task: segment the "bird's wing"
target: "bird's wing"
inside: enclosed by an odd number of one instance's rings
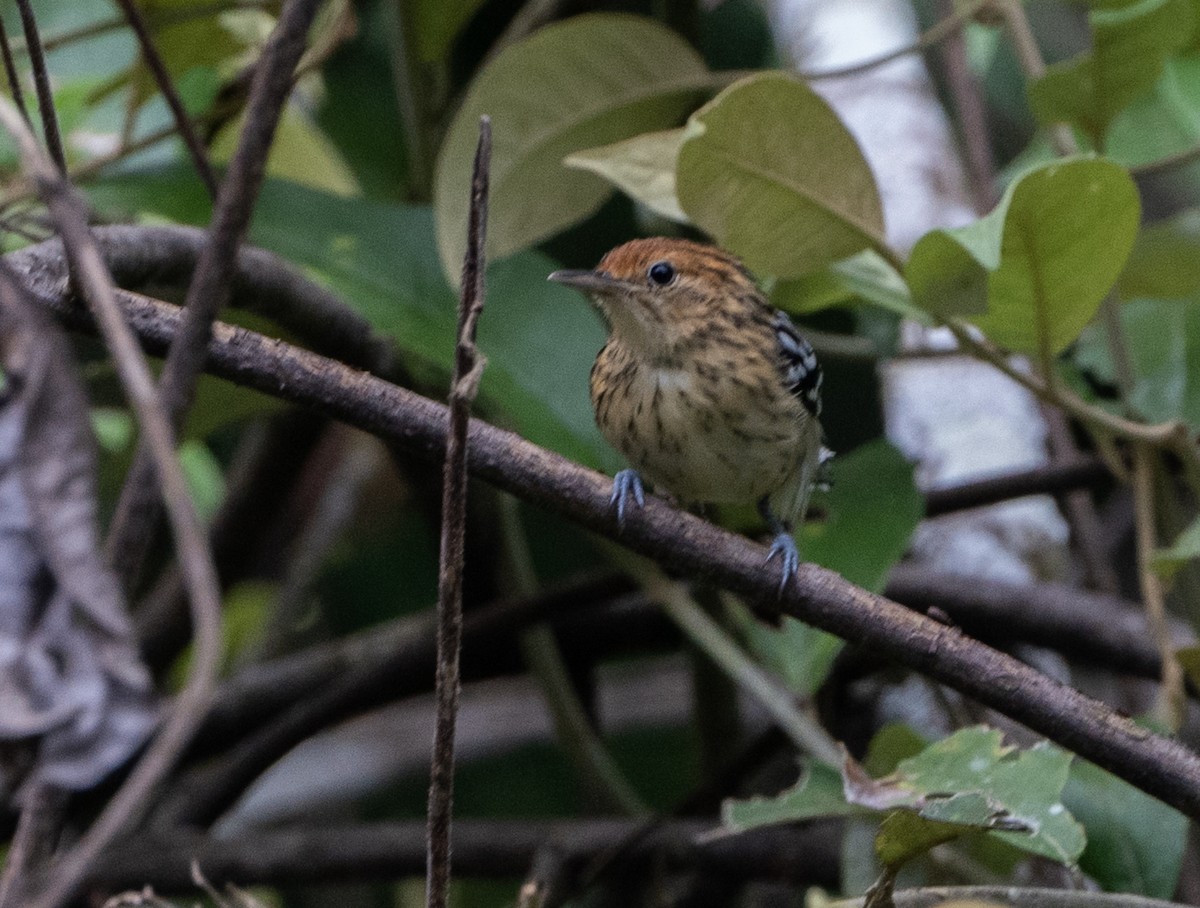
[[[821,400],[822,372],[811,344],[802,336],[785,313],[777,310],[773,324],[778,343],[780,359],[785,383],[791,393],[797,396],[812,415],[818,417],[821,411]]]

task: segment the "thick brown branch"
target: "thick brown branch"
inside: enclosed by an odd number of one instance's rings
[[[207,878],[217,884],[298,884],[344,880],[393,880],[422,874],[425,860],[424,823],[412,821],[334,827],[323,824],[296,829],[256,830],[242,837],[217,839],[186,832],[143,834],[110,850],[92,876],[93,884],[116,888],[141,888],[148,884],[160,891],[192,891],[190,864],[194,858]],[[623,860],[634,866],[658,859],[673,867],[704,867],[706,871],[738,878],[774,878],[799,884],[836,886],[840,826],[829,822],[763,829],[732,837],[703,838],[716,822],[671,821],[633,846]],[[639,827],[631,820],[586,819],[582,820],[460,820],[454,825],[453,860],[455,873],[463,876],[520,879],[539,848],[551,843],[574,865],[623,845]]]
[[[651,498],[618,529],[609,504],[611,480],[495,427],[474,419],[469,434],[469,465],[475,476],[607,536],[683,575],[701,577],[876,651],[972,697],[1087,758],[1191,816],[1200,816],[1200,758],[1180,744],[1140,728],[1104,705],[948,627],[853,586],[834,573],[809,564],[801,567],[797,583],[778,601],[770,572],[763,569],[765,548]],[[208,367],[217,375],[319,410],[431,458],[442,457],[447,413],[442,405],[330,360],[247,331],[217,323],[208,347]],[[161,350],[176,331],[179,315],[175,308],[126,293],[127,314],[150,350]],[[80,325],[79,310],[60,299],[45,301]]]

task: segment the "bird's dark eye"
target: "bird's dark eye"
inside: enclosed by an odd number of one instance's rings
[[[674,268],[668,261],[660,261],[651,265],[647,272],[650,280],[660,286],[664,286],[670,283],[674,278],[676,273]]]

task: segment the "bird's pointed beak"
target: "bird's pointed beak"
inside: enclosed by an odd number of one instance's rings
[[[548,280],[586,292],[611,294],[619,290],[624,283],[604,272],[587,270],[558,270],[548,275]]]

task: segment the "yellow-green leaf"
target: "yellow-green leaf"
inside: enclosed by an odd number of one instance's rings
[[[682,223],[688,223],[687,216],[680,207],[676,193],[675,172],[677,158],[685,131],[681,128],[641,135],[608,145],[576,152],[565,159],[566,166],[593,172],[607,180],[628,195],[664,217]]]
[[[470,174],[481,114],[492,117],[493,133],[488,249],[492,258],[504,257],[545,238],[593,213],[611,193],[611,186],[594,174],[563,166],[563,159],[573,152],[618,141],[647,131],[675,126],[698,101],[713,78],[696,52],[679,35],[649,19],[623,14],[586,14],[549,26],[502,52],[477,75],[448,132],[438,157],[434,185],[438,248],[445,274],[457,282],[465,246]]]
[[[1078,158],[1034,168],[1013,183],[996,209],[981,220],[962,228],[932,231],[919,240],[906,266],[905,276],[917,305],[938,316],[965,316],[999,345],[1023,354],[1059,353],[1077,338],[1115,282],[1132,247],[1140,219],[1140,203],[1135,185],[1126,170],[1104,159]]]
[[[762,73],[739,80],[691,116],[679,155],[676,174],[679,202],[689,218],[760,273],[789,279],[869,248],[883,248],[883,211],[871,171],[855,141],[828,104],[802,82],[782,73]]]

